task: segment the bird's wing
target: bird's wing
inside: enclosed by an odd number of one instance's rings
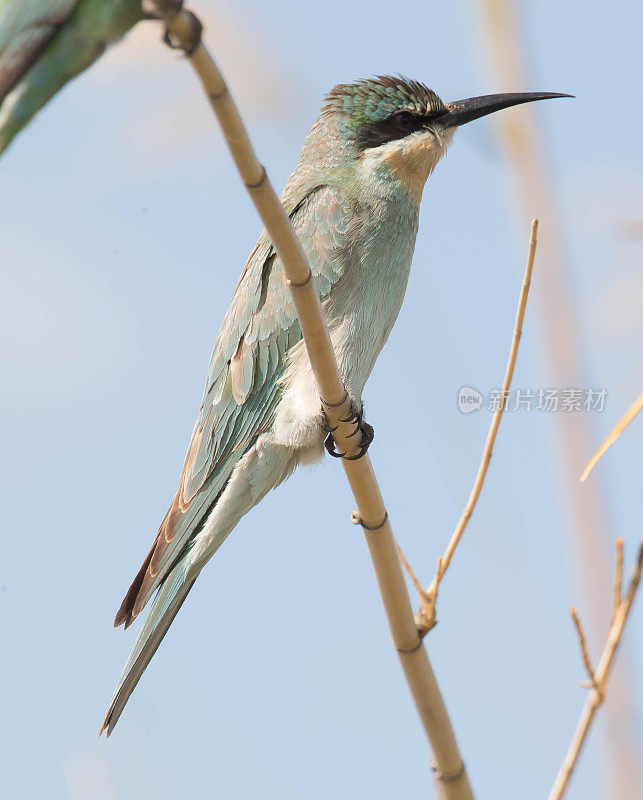
[[[0,102],[11,90],[73,11],[80,0],[0,0]]]
[[[279,392],[279,381],[284,371],[287,351],[302,338],[291,296],[284,279],[283,266],[264,231],[244,269],[214,346],[201,408],[187,453],[177,493],[161,525],[154,543],[116,616],[115,625],[123,623],[127,627],[142,609],[191,539],[221,493],[235,465],[259,434],[270,426]],[[341,251],[351,216],[348,203],[337,189],[322,185],[310,191],[299,202],[290,204],[292,221],[308,257],[318,292],[323,299],[341,275],[343,261]]]

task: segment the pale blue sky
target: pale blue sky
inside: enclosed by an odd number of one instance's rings
[[[152,24],[135,32],[51,103],[0,160],[0,374],[0,431],[4,522],[0,563],[3,697],[0,736],[3,796],[114,800],[224,798],[294,798],[432,796],[427,748],[392,648],[361,532],[349,523],[352,502],[341,469],[329,460],[297,474],[248,516],[203,573],[108,742],[95,735],[135,633],[111,628],[115,611],[150,544],[175,487],[199,402],[211,346],[243,264],[261,229],[188,67],[158,43],[159,31]],[[505,418],[481,501],[440,596],[439,621],[428,645],[479,798],[541,800],[548,792],[584,702],[582,671],[567,608],[584,605],[556,475],[556,427],[545,414],[521,412]],[[488,392],[503,374],[524,261],[529,221],[515,216],[506,174],[486,121],[462,130],[425,192],[410,288],[399,321],[365,391],[368,418],[377,431],[371,452],[396,533],[414,567],[427,582],[468,494],[489,423],[486,410],[464,417],[456,407],[456,393],[464,383]],[[643,348],[641,244],[629,224],[641,216],[638,4],[546,0],[520,4],[534,90],[571,91],[578,99],[536,107],[550,156],[571,270],[570,281],[581,328],[586,385],[609,389],[607,409],[592,416],[595,446],[639,392]],[[487,92],[472,3],[339,3],[213,2],[194,3],[276,186],[283,186],[324,94],[335,82],[396,71],[424,81],[446,100]],[[609,538],[625,537],[629,564],[640,534],[643,422],[636,420],[583,489],[606,488]],[[540,347],[544,310],[531,300],[514,382],[518,387],[548,386]],[[571,800],[603,800],[605,793],[600,718],[568,795]],[[642,672],[641,603],[637,604],[624,648],[633,676]],[[641,729],[640,681],[634,704]]]

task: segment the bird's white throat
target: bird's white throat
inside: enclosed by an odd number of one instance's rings
[[[415,202],[420,203],[425,183],[446,151],[453,138],[454,129],[440,129],[435,132],[429,131],[418,132],[399,140],[395,140],[379,146],[365,150],[362,156],[363,169],[381,171],[383,166],[392,177],[404,185]]]

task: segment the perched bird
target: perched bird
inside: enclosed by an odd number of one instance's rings
[[[104,51],[108,45],[117,41],[137,22],[144,18],[140,0],[0,0],[0,154],[4,151],[13,138],[50,99],[70,80],[90,66]]]
[[[243,271],[214,346],[202,403],[176,493],[151,549],[116,615],[115,624],[129,626],[156,592],[156,598],[123,671],[101,729],[111,733],[129,697],[200,572],[242,517],[298,465],[321,457],[326,433],[318,394],[281,262],[264,230]],[[445,104],[426,85],[400,77],[379,77],[334,87],[308,135],[295,170],[284,189],[282,200],[307,256],[323,307],[342,376],[361,426],[364,448],[368,445],[372,430],[361,420],[362,390],[398,315],[404,297],[418,228],[419,208],[425,182],[447,150],[457,126],[512,105],[568,95],[544,93],[490,95]]]

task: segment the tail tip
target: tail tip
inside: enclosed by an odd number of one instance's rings
[[[136,616],[131,610],[125,610],[121,608],[116,615],[114,622],[114,628],[117,628],[123,625],[125,630],[131,625],[134,620]]]

